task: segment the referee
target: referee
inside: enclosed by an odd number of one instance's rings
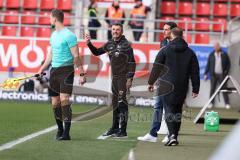
[[[101,47],[97,49],[90,41],[91,37],[88,35],[86,35],[86,42],[89,48],[94,55],[97,56],[107,53],[109,55],[112,72],[112,90],[113,96],[112,100],[113,110],[113,118],[112,127],[102,136],[113,136],[116,138],[123,138],[128,136],[126,131],[128,118],[128,104],[126,98],[126,92],[130,89],[135,72],[136,63],[134,57],[133,50],[130,43],[123,34],[123,28],[122,24],[118,23],[112,25],[111,29],[112,37],[114,37]]]
[[[49,95],[51,96],[51,100],[55,117],[56,123],[58,127],[58,131],[56,137],[57,140],[71,140],[69,133],[71,125],[72,112],[71,111],[71,104],[69,100],[72,93],[74,77],[74,63],[80,71],[80,84],[83,85],[86,81],[86,79],[81,60],[79,56],[77,38],[70,30],[65,27],[63,23],[64,19],[64,15],[62,11],[57,9],[51,11],[50,19],[51,27],[56,30],[52,34],[50,38],[51,51],[47,55],[46,59],[44,63],[39,70],[38,73],[42,73],[51,63],[52,67],[50,74],[50,90]],[[64,121],[64,127],[62,126]]]

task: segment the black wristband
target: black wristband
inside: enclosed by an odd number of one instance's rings
[[[85,73],[80,73],[80,76],[85,76],[87,74]]]

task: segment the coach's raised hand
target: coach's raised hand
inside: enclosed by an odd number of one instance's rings
[[[85,36],[85,40],[87,44],[90,43],[91,39],[91,38],[89,34],[86,34]]]

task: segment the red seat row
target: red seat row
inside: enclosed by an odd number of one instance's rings
[[[39,0],[22,0],[22,2],[21,4],[21,0],[6,0],[6,5],[5,7],[9,9],[16,9],[20,8],[29,9],[35,9],[40,8],[42,10],[49,10],[53,9],[57,7],[59,9],[68,11],[72,10],[72,5],[73,7],[72,0],[57,0],[57,5],[55,5],[55,0],[41,0],[40,2],[40,6],[38,6],[39,2]],[[3,4],[3,0],[0,0],[0,7],[4,7]]]
[[[211,26],[210,22],[214,22],[214,24],[212,26],[212,30],[216,32],[218,32],[222,31],[222,25],[224,31],[227,31],[227,23],[226,19],[222,18],[214,18],[213,21],[211,21],[207,18],[203,17],[201,18],[197,18],[195,19],[196,23],[192,21],[194,20],[193,19],[189,17],[181,17],[177,20],[179,20],[178,25],[180,27],[183,29],[186,29],[186,26],[188,30],[205,31],[210,31]],[[162,17],[161,20],[165,20],[169,21],[176,20],[172,17],[166,16],[168,17]],[[164,22],[161,22],[159,26],[161,30],[163,28]],[[189,23],[186,23],[187,22]],[[217,23],[218,22],[220,23]]]
[[[205,33],[206,34],[194,34],[196,35],[192,34],[188,34],[184,36],[184,39],[189,43],[204,44],[209,44],[210,42],[210,38],[209,34]],[[160,37],[160,40],[163,40],[163,35],[161,32],[159,39]],[[193,39],[195,36],[195,40],[193,42]]]
[[[44,28],[40,27],[42,28],[25,27],[21,27],[20,32],[20,36],[25,37],[34,37],[35,31],[36,33],[36,37],[50,37],[51,34],[51,30],[48,28]],[[4,36],[16,36],[17,34],[17,27],[15,26],[3,26],[2,29],[1,35]]]
[[[49,20],[50,12],[40,12],[38,16],[35,11],[25,11],[21,13],[24,14],[21,18],[21,23],[24,24],[34,24],[45,25],[49,25],[50,23],[50,18]],[[19,12],[14,10],[4,12],[7,14],[3,17],[3,23],[8,24],[18,24],[19,22]],[[64,23],[66,25],[71,25],[71,20],[69,16],[72,16],[68,13],[64,13],[65,18]]]
[[[167,2],[165,1],[161,3],[161,13],[163,14],[167,14],[172,15],[176,13],[177,13],[180,15],[190,15],[194,14],[193,11],[193,3],[191,2],[180,2],[178,12],[177,10],[176,3],[171,1]],[[198,2],[196,8],[196,15],[201,16],[210,16],[211,14],[211,10],[210,3],[204,2]],[[213,15],[216,16],[227,16],[228,14],[228,7],[226,3],[215,3],[213,9]],[[240,4],[231,4],[230,11],[230,16],[234,17],[236,16],[240,16]],[[238,1],[239,3],[240,1],[240,0]]]

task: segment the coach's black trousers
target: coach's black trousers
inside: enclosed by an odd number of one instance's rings
[[[182,108],[184,101],[185,98],[179,98],[182,100],[176,99],[178,100],[174,100],[174,98],[169,98],[168,96],[166,97],[162,97],[162,101],[165,112],[165,119],[169,132],[169,136],[174,135],[177,139],[181,125],[182,115]],[[177,95],[173,94],[169,96],[175,96]]]
[[[126,132],[128,117],[128,104],[126,98],[126,90],[127,92],[126,85],[127,80],[126,76],[113,76],[112,83],[112,91],[113,95],[112,97],[113,115],[113,120],[112,129],[120,129],[120,132]]]

